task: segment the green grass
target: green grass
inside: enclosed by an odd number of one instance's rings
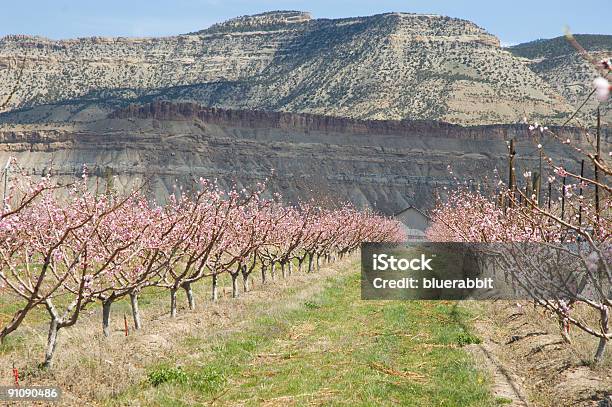
[[[141,309],[155,308],[155,305],[163,304],[161,308],[165,307],[169,310],[169,290],[158,287],[146,287],[139,296],[139,305]],[[6,294],[0,297],[0,326],[10,321],[16,312],[24,307],[25,301],[15,296]],[[44,305],[40,304],[29,312],[23,322],[23,326],[36,327],[45,330],[50,322],[49,315]],[[4,342],[0,344],[0,355],[16,350],[26,350],[26,343],[22,335],[22,329],[18,329],[6,338]],[[211,284],[210,279],[204,279],[193,286],[194,294],[198,300],[207,300],[211,294]],[[125,296],[114,302],[112,308],[113,318],[118,318],[125,313],[130,314],[131,308],[129,296]],[[74,299],[71,295],[55,296],[53,300],[57,308],[61,310]],[[223,273],[219,278],[219,286],[224,287],[229,287],[231,283],[231,277]],[[101,310],[102,306],[98,300],[87,305],[86,310]],[[185,302],[183,289],[178,292],[181,301]],[[253,279],[259,279],[259,274],[255,270],[252,275]],[[281,278],[279,269],[276,277]],[[239,283],[242,284],[242,276]],[[257,266],[257,271],[261,270]]]
[[[241,331],[204,339],[193,337],[183,338],[181,344],[191,357],[169,363],[165,361],[149,367],[146,379],[117,398],[108,401],[108,405],[128,405],[181,406],[210,404],[223,405],[306,405],[311,404],[373,406],[396,405],[419,406],[492,406],[505,404],[505,400],[496,399],[491,395],[489,378],[475,367],[469,355],[461,346],[480,342],[469,327],[470,313],[453,302],[397,301],[363,301],[359,299],[360,282],[358,272],[346,277],[328,278],[322,292],[305,300],[298,308],[291,307],[259,317]]]
[[[15,313],[24,307],[25,303],[23,299],[9,293],[2,292],[0,296],[0,326],[10,321],[13,317]],[[146,287],[139,296],[139,304],[141,308],[146,309],[148,305],[165,301],[169,301],[169,293],[167,289],[156,287]],[[45,325],[49,323],[49,314],[42,303],[28,313],[24,321],[24,325],[35,326]],[[211,279],[205,278],[193,285],[193,289],[194,293],[198,299],[208,299],[211,294]],[[120,314],[124,312],[129,313],[131,308],[129,298],[129,296],[125,296],[113,303],[113,312]],[[57,308],[61,309],[69,304],[73,299],[73,295],[65,295],[61,296],[54,296],[53,300]],[[251,284],[259,284],[259,280],[261,273],[261,265],[257,264],[251,275]],[[231,277],[226,273],[219,275],[219,285],[223,287],[229,287],[231,283]],[[88,305],[87,309],[100,309],[102,304],[98,301]],[[276,266],[276,278],[281,278],[281,271],[280,266]],[[0,354],[9,350],[6,346],[0,344]],[[294,272],[297,272],[297,267],[298,263],[297,259],[293,259]],[[308,256],[302,265],[305,271],[308,266]],[[239,285],[243,284],[241,275],[239,278]],[[183,293],[181,289],[178,294],[182,297]],[[270,271],[267,278],[271,279]]]

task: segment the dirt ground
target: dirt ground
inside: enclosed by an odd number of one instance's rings
[[[492,374],[495,380],[494,390],[497,396],[514,401],[511,406],[568,407],[580,406],[589,407],[612,407],[612,348],[608,347],[606,361],[600,366],[592,366],[591,362],[596,346],[596,340],[576,330],[571,331],[572,343],[568,344],[562,340],[556,318],[539,308],[535,308],[528,303],[520,304],[499,301],[497,302],[472,304],[481,311],[481,317],[474,323],[483,341],[480,345],[471,345],[475,357],[479,358]]]

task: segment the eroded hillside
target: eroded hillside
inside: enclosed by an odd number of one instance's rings
[[[594,112],[599,105],[602,112],[603,119],[607,124],[612,124],[612,111],[609,103],[598,103],[594,97],[588,97],[593,89],[593,79],[601,74],[594,65],[590,63],[573,48],[564,36],[551,39],[539,40],[507,48],[515,56],[523,59],[533,71],[547,82],[572,105],[579,106],[584,102],[586,102],[582,110],[583,114],[580,118],[586,123],[592,125],[594,121]],[[585,49],[593,60],[598,61],[612,56],[612,35],[575,35],[576,39]]]
[[[526,63],[500,47],[498,39],[469,21],[442,16],[393,13],[346,19],[313,19],[305,12],[273,12],[234,19],[195,33],[161,38],[85,38],[59,41],[27,36],[8,36],[0,40],[0,97],[8,95],[17,80],[19,84],[10,108],[31,108],[28,120],[40,122],[99,119],[115,108],[134,101],[143,102],[159,99],[195,102],[212,107],[312,113],[363,119],[428,119],[463,124],[517,123],[525,115],[552,123],[566,117],[572,108],[556,89],[531,70]]]
[[[102,188],[110,181],[113,188],[121,189],[149,178],[151,193],[163,201],[176,185],[189,185],[192,180],[201,177],[218,180],[225,187],[234,184],[247,187],[267,179],[271,191],[280,192],[286,201],[314,198],[318,201],[336,203],[350,201],[361,207],[374,207],[386,213],[393,213],[411,204],[426,208],[434,204],[433,194],[455,184],[455,179],[481,181],[496,168],[505,175],[507,152],[506,140],[516,137],[518,150],[517,171],[537,168],[535,139],[527,133],[527,125],[499,125],[466,127],[430,121],[365,121],[324,116],[254,111],[233,111],[204,107],[188,103],[157,102],[146,106],[132,106],[114,113],[104,120],[68,125],[34,125],[4,126],[0,132],[0,163],[14,155],[27,172],[40,175],[52,168],[54,174],[70,179],[80,175],[84,163]],[[543,142],[551,155],[571,157],[571,151],[554,142]],[[581,132],[568,128],[558,130],[559,134],[580,143]],[[609,135],[604,133],[604,146],[608,146]],[[446,167],[452,163],[452,176]]]

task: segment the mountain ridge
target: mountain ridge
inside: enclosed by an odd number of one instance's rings
[[[593,87],[592,80],[602,74],[593,64],[585,59],[567,40],[564,35],[556,38],[538,40],[513,46],[506,48],[514,55],[523,59],[530,69],[548,83],[566,100],[572,105],[577,107],[584,105],[581,110],[585,113],[581,116],[584,122],[591,125],[595,122],[595,112],[599,107],[602,112],[603,123],[612,124],[612,110],[609,103],[599,103],[591,94]],[[574,38],[586,51],[592,59],[597,61],[608,58],[612,55],[612,35],[588,34],[575,34]]]
[[[156,38],[91,38],[55,41],[31,37],[4,37],[0,42],[0,75],[0,96],[7,95],[18,74],[21,58],[25,55],[24,74],[10,109],[34,109],[43,106],[60,111],[76,104],[79,111],[107,113],[119,107],[158,100],[184,101],[228,109],[285,111],[367,119],[419,119],[438,120],[467,125],[517,122],[527,115],[541,121],[559,122],[570,114],[572,107],[552,86],[537,75],[526,64],[501,47],[497,38],[470,21],[443,16],[396,13],[338,19],[313,19],[305,12],[281,11],[231,19],[195,33]]]

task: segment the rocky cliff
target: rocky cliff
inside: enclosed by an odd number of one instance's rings
[[[506,141],[515,137],[518,148],[517,171],[537,168],[535,140],[527,133],[525,125],[494,125],[467,127],[431,121],[373,121],[272,112],[234,111],[204,107],[189,103],[181,104],[159,102],[144,106],[132,106],[115,112],[105,119],[58,128],[30,125],[0,131],[0,163],[14,155],[28,172],[41,174],[51,168],[56,175],[68,178],[78,176],[84,163],[102,186],[112,177],[114,187],[120,189],[149,177],[151,193],[161,200],[173,191],[173,185],[189,184],[192,179],[201,177],[218,179],[223,186],[234,184],[247,187],[267,178],[272,191],[279,192],[289,201],[312,198],[330,202],[352,201],[358,205],[374,207],[386,213],[394,213],[411,204],[421,207],[432,206],[434,192],[455,184],[454,175],[463,181],[472,179],[477,182],[497,168],[505,175],[507,150]],[[580,145],[582,133],[574,128],[555,129],[562,136]],[[571,157],[571,152],[555,142],[544,142],[547,149],[555,156]],[[609,135],[606,131],[603,146],[609,146]],[[446,168],[452,164],[453,176]]]
[[[307,12],[279,11],[232,19],[198,32],[162,38],[84,38],[58,41],[32,36],[10,36],[0,39],[0,104],[11,94],[7,111],[0,115],[0,163],[15,155],[28,173],[41,174],[50,169],[66,179],[77,176],[85,163],[102,185],[111,181],[118,190],[150,177],[150,193],[163,201],[176,185],[186,185],[196,177],[218,179],[223,186],[247,186],[268,178],[271,190],[282,193],[288,201],[311,198],[335,202],[346,201],[392,213],[408,205],[431,206],[433,192],[456,182],[446,169],[450,163],[461,182],[491,174],[495,167],[505,174],[506,140],[518,139],[518,171],[536,168],[535,141],[518,122],[525,116],[550,125],[564,120],[589,92],[595,72],[557,40],[501,49],[497,38],[469,21],[441,16],[394,13],[342,19],[313,19]],[[544,142],[552,154],[572,163],[572,151],[558,144]],[[576,144],[585,144],[580,130],[562,127],[556,131]],[[588,50],[597,55],[611,51],[608,36]],[[609,150],[609,129],[604,129],[604,151]],[[584,118],[597,106],[588,101]]]
[[[10,36],[0,39],[0,101],[19,83],[9,108],[31,108],[19,120],[40,122],[99,119],[119,106],[156,100],[190,101],[212,107],[320,114],[363,119],[413,119],[438,120],[467,125],[519,122],[525,114],[536,120],[553,123],[568,115],[573,107],[556,89],[532,71],[526,63],[500,47],[498,39],[469,21],[442,16],[393,13],[342,19],[312,19],[308,13],[279,11],[233,19],[198,32],[163,38],[85,38],[59,41],[27,36]]]

